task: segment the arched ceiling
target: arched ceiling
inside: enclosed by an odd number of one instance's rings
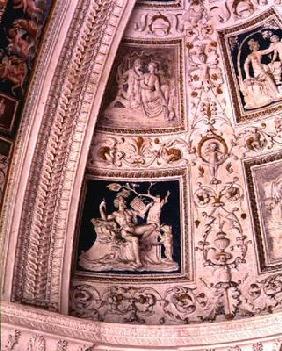
[[[116,55],[102,103],[89,156],[81,198],[81,208],[78,217],[71,296],[71,313],[76,316],[109,322],[159,324],[181,324],[228,320],[278,311],[281,307],[282,277],[280,273],[282,261],[281,154],[281,102],[282,34],[279,7],[269,8],[270,3],[249,1],[222,1],[204,2],[196,1],[144,2],[136,5]]]
[[[282,133],[281,107],[282,93],[282,32],[279,1],[240,0],[220,1],[176,0],[172,1],[140,1],[132,9],[117,14],[108,8],[122,5],[99,4],[93,11],[85,1],[77,12],[51,84],[52,92],[46,100],[45,120],[38,131],[39,148],[34,141],[30,172],[26,172],[26,188],[21,192],[23,213],[18,215],[17,239],[12,242],[17,249],[15,269],[9,284],[13,300],[43,307],[96,321],[141,324],[182,324],[225,321],[278,312],[282,304],[282,206],[282,164],[281,155]],[[123,25],[111,50],[107,46],[111,39],[106,26],[115,25],[113,16],[124,16]],[[93,136],[95,118],[86,123],[88,108],[93,101],[97,101],[90,113],[99,115]],[[79,128],[86,136],[85,149],[80,145]],[[11,190],[6,197],[5,220],[8,224],[8,202]],[[86,169],[77,165],[88,154]],[[62,214],[71,207],[66,199],[75,204],[67,215]],[[86,34],[77,40],[78,32],[84,30]],[[100,77],[100,65],[106,67]],[[72,49],[74,58],[67,55]]]

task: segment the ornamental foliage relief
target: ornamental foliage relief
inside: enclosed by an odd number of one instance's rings
[[[48,88],[44,87],[45,101],[37,100],[37,70],[34,75],[19,131],[19,144],[14,147],[13,163],[9,165],[18,115],[39,40],[51,2],[13,0],[11,5],[25,17],[18,18],[6,29],[8,41],[0,58],[0,80],[4,79],[8,93],[3,91],[0,81],[0,132],[3,124],[6,133],[0,135],[0,198],[5,195],[2,226],[7,233],[11,227],[11,247],[15,244],[15,265],[5,262],[13,276],[5,286],[11,300],[94,321],[132,324],[169,325],[228,321],[282,311],[282,3],[278,0],[185,0],[157,1],[141,0],[134,5],[134,1],[82,0],[72,14],[66,41],[61,43],[61,53]],[[16,350],[20,339],[25,339],[26,350],[92,350],[92,344],[72,344],[68,338],[48,339],[44,333],[25,333],[15,328],[5,340],[4,350]],[[43,69],[52,37],[69,9],[67,2],[55,6],[56,22],[50,24],[38,61],[38,70]],[[9,200],[19,193],[21,203],[13,216],[9,216]],[[264,346],[259,340],[247,350],[262,351]],[[4,18],[8,3],[0,2],[0,17]],[[22,183],[16,179],[23,169],[27,174]],[[37,133],[33,145],[28,143],[35,127]],[[242,351],[241,345],[232,345],[229,350]],[[278,351],[281,343],[279,339],[273,348]],[[16,190],[23,182],[26,191]],[[33,106],[35,99],[40,106],[37,111]],[[8,117],[1,122],[2,115]]]
[[[240,1],[192,1],[180,1],[176,7],[164,4],[159,8],[143,3],[134,9],[115,58],[102,104],[89,154],[76,234],[78,238],[74,256],[74,271],[70,301],[71,314],[100,321],[148,324],[177,324],[234,319],[279,311],[282,306],[281,243],[282,217],[282,187],[281,170],[282,120],[281,116],[282,84],[282,51],[280,47],[282,38],[281,9],[280,2],[244,0]]]

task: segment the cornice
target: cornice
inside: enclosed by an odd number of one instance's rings
[[[266,339],[270,337],[278,338],[282,336],[282,313],[277,313],[270,315],[248,318],[244,320],[237,320],[220,322],[208,324],[200,324],[180,326],[152,326],[94,322],[50,312],[13,303],[2,302],[1,306],[2,316],[2,323],[52,334],[62,337],[70,337],[86,341],[90,341],[95,344],[101,344],[143,346],[157,346],[161,347],[178,346],[193,346],[193,348],[208,345],[215,345],[235,343],[249,341],[254,341],[258,342],[261,338]]]

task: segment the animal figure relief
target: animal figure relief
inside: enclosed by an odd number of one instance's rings
[[[179,266],[173,259],[173,235],[172,226],[161,222],[160,218],[162,209],[167,203],[170,195],[169,191],[164,198],[150,193],[150,189],[154,184],[151,183],[147,193],[138,193],[135,186],[127,184],[124,187],[116,183],[112,183],[107,187],[113,191],[118,191],[114,200],[115,211],[108,213],[106,201],[103,199],[100,204],[99,209],[101,218],[93,218],[90,222],[93,224],[96,235],[96,239],[92,247],[87,251],[81,253],[79,261],[80,266],[85,269],[96,272],[101,271],[123,271],[142,272],[146,271],[151,272],[172,272],[178,270]],[[134,195],[133,199],[129,201],[128,197]]]

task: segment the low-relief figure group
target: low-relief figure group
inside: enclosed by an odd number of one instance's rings
[[[242,121],[262,115],[263,113],[268,114],[281,108],[282,92],[282,36],[281,21],[272,8],[256,19],[255,24],[254,21],[245,22],[243,31],[241,25],[218,32],[223,49],[225,63],[232,94],[233,104],[238,122]]]
[[[102,114],[100,122],[101,127],[142,129],[175,127],[179,123],[178,98],[178,92],[176,86],[176,79],[173,60],[176,59],[175,50],[168,48],[166,54],[160,50],[151,49],[151,51],[132,49],[123,54],[121,59],[117,57],[117,64],[110,80],[111,86],[107,88],[111,90],[108,95],[111,96],[109,101],[105,104],[105,108]]]
[[[246,109],[251,109],[263,107],[280,100],[282,97],[282,83],[281,79],[282,67],[282,43],[279,35],[276,34],[271,31],[261,31],[261,37],[268,42],[268,46],[266,49],[262,49],[258,39],[251,38],[246,42],[250,51],[245,60],[243,68],[239,74],[240,89],[244,97]],[[245,75],[243,79],[243,71]]]
[[[156,183],[150,183],[146,192],[139,190],[138,184],[134,184],[127,183],[123,184],[115,183],[110,183],[107,187],[109,190],[116,193],[112,204],[108,204],[103,198],[99,205],[99,216],[91,219],[96,237],[93,245],[86,251],[82,251],[79,258],[79,263],[80,267],[93,272],[106,271],[128,271],[149,272],[153,271],[166,272],[172,272],[178,270],[179,266],[174,260],[173,255],[173,238],[174,234],[172,225],[161,222],[161,214],[162,210],[169,200],[170,192],[166,192],[165,196],[153,195],[152,189]],[[114,210],[109,209],[113,204]]]

